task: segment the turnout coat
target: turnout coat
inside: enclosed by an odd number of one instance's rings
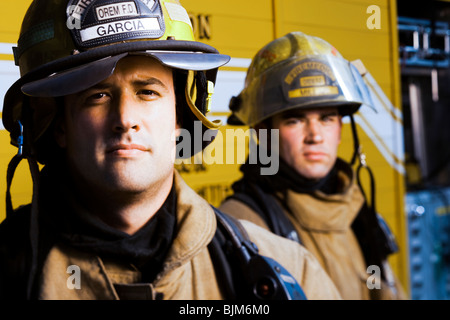
[[[332,194],[326,194],[320,190],[316,190],[309,193],[299,193],[288,189],[273,196],[265,194],[267,198],[274,199],[275,204],[288,219],[297,233],[301,242],[317,259],[333,281],[338,289],[343,299],[350,300],[385,299],[406,299],[405,295],[397,280],[392,286],[378,276],[369,271],[359,242],[352,227],[355,218],[367,208],[364,204],[365,200],[355,180],[354,172],[349,165],[339,160],[339,170],[337,174],[340,188],[339,192]],[[236,218],[253,222],[263,228],[270,230],[268,223],[262,216],[249,205],[238,198],[231,196],[218,208]],[[386,260],[383,265],[375,266],[386,270],[394,277]],[[373,237],[364,235],[371,241],[378,241]],[[253,203],[260,204],[259,200],[253,199]]]
[[[140,272],[130,265],[114,259],[103,259],[94,254],[82,251],[58,242],[51,244],[38,272],[36,299],[84,299],[119,299],[125,296],[131,299],[188,299],[203,300],[224,298],[218,279],[221,275],[215,273],[213,262],[207,247],[216,232],[216,217],[211,205],[194,192],[175,170],[174,181],[177,198],[176,211],[177,219],[176,234],[168,254],[158,275],[152,283],[142,283]],[[301,245],[278,236],[248,221],[241,222],[262,255],[270,257],[277,261],[295,277],[309,299],[341,299],[335,286],[314,256]],[[28,240],[29,210],[21,210],[0,224],[0,299],[25,298],[25,280],[29,271]],[[80,272],[79,288],[72,277],[76,272]],[[60,214],[64,214],[63,207]]]

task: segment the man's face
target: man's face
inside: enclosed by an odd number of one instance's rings
[[[122,191],[133,193],[151,191],[172,179],[175,154],[175,132],[177,128],[176,122],[175,99],[172,71],[153,59],[141,56],[129,56],[119,61],[113,74],[99,84],[84,91],[65,98],[65,116],[56,136],[58,144],[65,149],[69,164],[76,180],[98,190]]]
[[[301,175],[310,179],[319,179],[325,177],[329,172],[336,161],[338,149],[341,139],[342,120],[337,108],[318,108],[314,109],[287,111],[281,114],[274,116],[272,123],[272,129],[279,129],[280,141],[280,155],[284,161],[297,171]]]

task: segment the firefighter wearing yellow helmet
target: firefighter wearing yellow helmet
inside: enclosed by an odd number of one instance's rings
[[[258,229],[252,224],[244,223],[246,232],[242,233],[238,222],[219,212],[187,186],[174,168],[175,156],[190,156],[204,147],[180,153],[176,146],[180,131],[184,129],[194,134],[196,122],[204,130],[216,130],[220,124],[206,119],[217,70],[230,59],[210,46],[195,41],[187,12],[177,0],[34,0],[25,16],[15,55],[22,77],[11,86],[4,99],[3,122],[18,150],[8,169],[7,217],[0,226],[0,299],[221,299],[226,298],[301,299],[339,298],[336,288],[314,258],[301,246]],[[13,209],[9,190],[15,168],[22,158],[29,161],[34,183],[32,204]],[[293,255],[297,257],[296,262],[286,258]],[[44,165],[39,173],[37,161]]]
[[[263,161],[251,162],[252,157],[240,168],[244,176],[233,184],[234,193],[218,208],[237,218],[249,220],[282,236],[301,243],[316,256],[335,284],[344,299],[396,299],[404,297],[386,261],[388,256],[397,250],[396,244],[374,206],[368,204],[360,187],[358,178],[350,164],[336,156],[341,141],[342,116],[350,116],[355,129],[352,115],[364,104],[370,105],[370,93],[356,68],[349,62],[331,45],[322,39],[299,32],[292,32],[265,45],[254,57],[248,70],[243,91],[230,101],[231,116],[228,121],[233,124],[244,124],[259,130],[278,130],[279,143],[268,152],[279,155],[279,170],[271,175],[261,174],[265,165]],[[380,270],[376,277],[377,287],[367,285],[370,274],[365,271],[371,266]],[[260,143],[259,148],[265,148],[266,143]]]

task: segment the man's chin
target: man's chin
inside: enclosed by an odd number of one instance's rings
[[[313,180],[319,180],[327,176],[330,170],[331,169],[322,165],[314,165],[306,168],[303,168],[296,170],[300,175],[308,179]]]

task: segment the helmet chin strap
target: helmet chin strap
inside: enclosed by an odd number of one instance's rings
[[[372,210],[376,213],[375,192],[375,181],[374,176],[372,170],[368,166],[366,160],[366,155],[362,151],[362,147],[360,144],[357,132],[357,130],[353,114],[350,115],[352,133],[354,142],[354,151],[351,162],[351,165],[355,165],[357,157],[359,161],[356,171],[356,176],[357,182],[364,197],[367,203]],[[370,205],[366,195],[363,188],[360,177],[362,169],[366,169],[369,175],[370,181],[371,200]]]
[[[35,281],[38,260],[38,236],[39,232],[38,219],[38,203],[39,167],[37,161],[30,151],[25,143],[31,136],[28,129],[27,123],[25,123],[25,129],[21,122],[21,121],[17,121],[19,128],[19,135],[16,139],[18,146],[18,152],[11,160],[8,165],[7,172],[6,204],[6,213],[7,217],[12,215],[14,211],[11,194],[11,187],[14,174],[20,162],[26,158],[28,162],[32,180],[33,189],[31,205],[30,228],[29,232],[31,252],[31,265],[27,286],[27,298],[31,299],[34,281]]]
[[[211,121],[199,110],[195,104],[197,97],[197,92],[198,82],[201,81],[200,78],[201,77],[199,73],[197,73],[197,78],[195,72],[189,69],[185,91],[185,95],[187,103],[189,107],[195,116],[201,121],[203,125],[209,129],[218,129],[222,124],[221,120],[215,120]],[[214,83],[210,81],[205,78],[204,81],[207,81],[206,87],[207,89],[207,93],[205,109],[205,113],[210,110],[211,98],[214,91]],[[204,102],[200,101],[201,105]]]

